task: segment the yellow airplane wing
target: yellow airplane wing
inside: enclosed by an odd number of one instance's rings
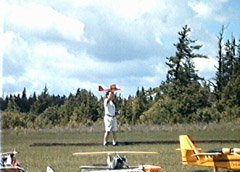
[[[240,157],[240,154],[236,153],[232,153],[232,154]]]
[[[77,152],[72,154],[75,155],[93,155],[108,154],[159,154],[159,152],[155,152],[139,151],[101,151],[97,152]]]

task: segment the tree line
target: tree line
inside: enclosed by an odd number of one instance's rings
[[[197,40],[190,39],[191,28],[185,25],[178,34],[178,42],[172,45],[176,48],[175,54],[166,58],[166,64],[168,68],[166,79],[155,88],[145,89],[144,87],[138,88],[134,96],[129,95],[127,98],[123,98],[119,94],[116,99],[117,108],[119,113],[118,118],[120,123],[125,124],[160,124],[193,123],[215,123],[240,120],[240,41],[233,36],[229,39],[224,39],[225,26],[223,26],[217,37],[218,52],[216,52],[217,63],[215,76],[213,81],[200,77],[194,63],[194,58],[207,58],[209,56],[199,53],[202,46],[197,43]],[[103,117],[103,101],[104,97],[98,98],[90,91],[79,88],[74,95],[71,93],[67,96],[51,95],[48,91],[47,85],[39,95],[34,94],[28,97],[26,88],[24,88],[21,94],[14,95],[10,94],[4,98],[0,98],[2,128],[6,129],[19,128],[40,128],[63,127],[77,127],[83,125],[91,125],[102,120],[97,120]]]

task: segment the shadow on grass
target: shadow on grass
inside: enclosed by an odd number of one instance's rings
[[[45,146],[47,147],[52,146],[100,146],[103,144],[101,143],[92,142],[86,143],[88,142],[76,143],[62,143],[58,142],[52,143],[42,143],[38,142],[40,143],[33,143],[30,145],[29,145],[30,147]],[[119,146],[132,145],[143,145],[160,144],[179,144],[179,141],[177,140],[163,140],[159,141],[125,141],[119,142]],[[240,140],[199,140],[197,141],[194,142],[201,143],[240,143]]]

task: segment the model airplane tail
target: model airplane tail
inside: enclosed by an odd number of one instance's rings
[[[179,136],[180,142],[180,149],[177,149],[181,151],[182,164],[183,163],[185,165],[190,164],[188,165],[195,164],[199,158],[198,156],[193,156],[200,153],[201,153],[201,149],[197,147],[198,146],[194,143],[193,142],[189,136],[185,135],[181,135]]]
[[[53,168],[49,166],[47,166],[47,168],[46,172],[54,172]]]
[[[104,90],[102,86],[98,86],[98,91],[103,91]]]
[[[114,91],[112,92],[120,90],[120,88],[116,88],[118,87],[114,84],[109,87],[111,88],[104,88],[101,86],[98,87],[98,91]]]

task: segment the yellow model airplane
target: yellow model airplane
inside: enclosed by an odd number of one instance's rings
[[[232,170],[240,170],[240,148],[224,148],[216,149],[206,152],[202,152],[200,148],[197,147],[197,146],[188,135],[181,135],[179,136],[180,142],[180,149],[176,149],[181,151],[182,164],[187,165],[200,166],[209,167],[213,167],[214,171],[215,172],[217,172],[219,168],[222,168]]]

